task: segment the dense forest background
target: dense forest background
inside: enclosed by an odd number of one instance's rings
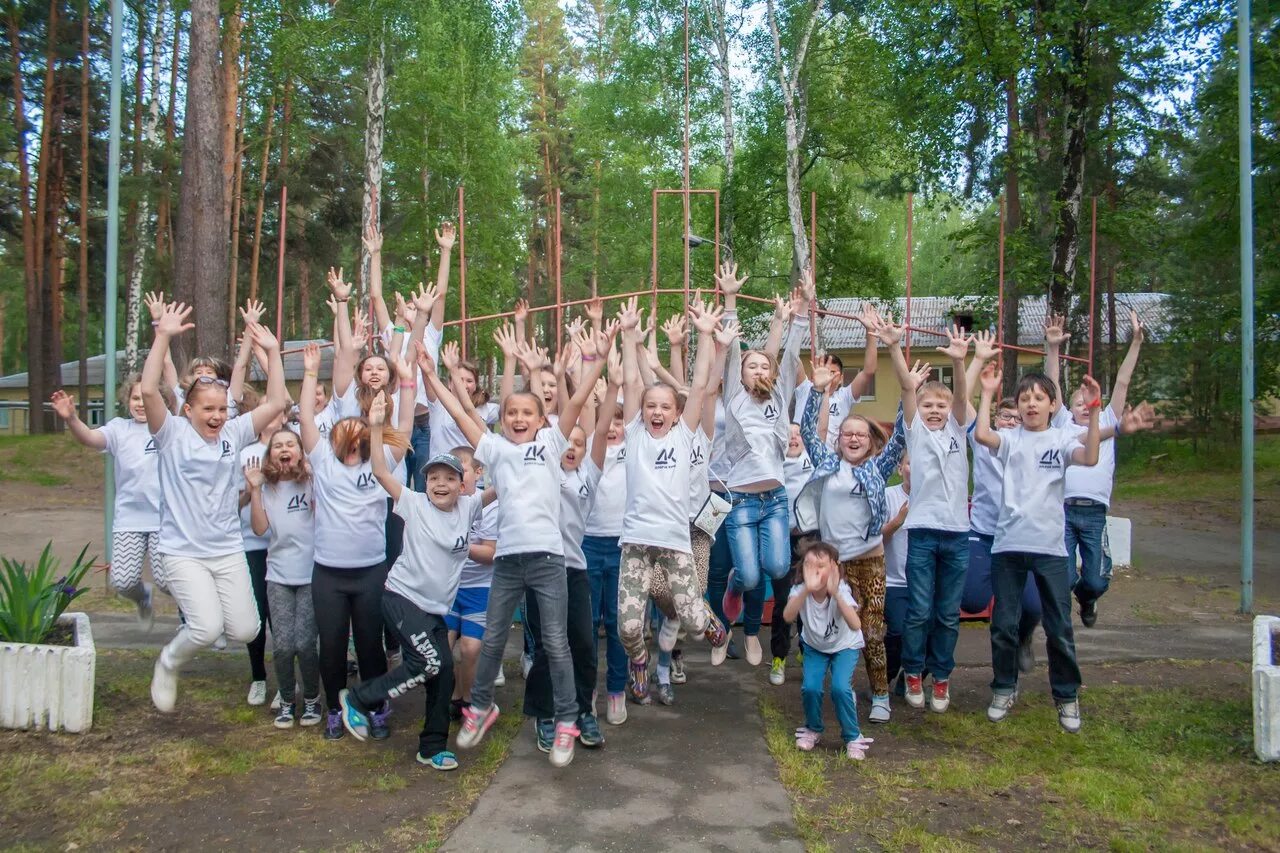
[[[323,281],[328,266],[341,266],[363,288],[367,265],[359,233],[370,222],[384,231],[387,285],[404,289],[435,274],[434,227],[458,216],[459,186],[465,186],[468,314],[506,310],[519,295],[541,305],[554,300],[556,201],[559,197],[564,299],[645,287],[650,276],[650,192],[682,185],[687,34],[690,185],[720,189],[722,250],[753,274],[747,290],[764,295],[782,288],[812,259],[823,296],[894,296],[904,292],[907,193],[914,196],[913,292],[918,295],[975,294],[995,299],[999,199],[1005,199],[1007,294],[1044,294],[1071,313],[1076,341],[1087,341],[1090,203],[1098,201],[1097,281],[1100,292],[1158,291],[1172,295],[1159,350],[1143,368],[1172,412],[1205,429],[1239,412],[1237,74],[1234,11],[1210,0],[647,0],[222,0],[126,0],[119,325],[130,362],[146,344],[139,294],[152,288],[196,304],[199,326],[189,351],[224,352],[236,334],[232,306],[251,296],[273,303],[284,218],[284,332],[290,339],[329,335]],[[6,0],[0,76],[0,374],[29,370],[32,400],[44,400],[56,385],[60,362],[102,352],[110,4],[104,0]],[[1259,397],[1277,393],[1280,330],[1280,1],[1254,3],[1254,119]],[[660,204],[659,279],[678,288],[683,257],[681,198],[665,195]],[[715,230],[709,199],[693,197],[689,230],[708,239]],[[694,284],[710,285],[711,251],[692,250]],[[808,258],[809,193],[817,193],[817,258]],[[1101,346],[1094,371],[1106,380],[1115,364]],[[491,348],[483,325],[472,333],[473,352]]]

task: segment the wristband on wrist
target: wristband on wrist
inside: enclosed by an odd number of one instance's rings
[[[304,377],[311,377],[318,378],[318,371],[304,371]]]
[[[594,355],[590,356],[584,355],[581,356],[582,361],[586,362],[587,361],[594,361],[599,357]]]
[[[1087,404],[1088,409],[1097,409],[1101,408],[1102,404],[1101,399],[1096,399]]]
[[[405,328],[403,326],[395,325],[392,328],[394,332],[401,333],[403,334],[405,332]]]

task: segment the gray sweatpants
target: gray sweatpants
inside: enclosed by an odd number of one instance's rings
[[[272,619],[271,629],[273,664],[282,701],[289,704],[295,701],[295,659],[301,672],[304,698],[315,699],[320,695],[318,654],[318,634],[310,584],[294,586],[267,581],[267,597]]]
[[[471,707],[485,712],[493,705],[493,683],[500,668],[514,612],[528,590],[536,599],[542,631],[541,641],[546,654],[551,677],[556,722],[572,723],[577,719],[578,711],[572,662],[567,639],[568,597],[566,571],[563,556],[542,552],[495,557],[482,648],[471,693]]]

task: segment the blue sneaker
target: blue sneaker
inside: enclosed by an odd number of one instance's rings
[[[451,771],[459,768],[459,763],[454,753],[447,751],[442,751],[430,757],[424,756],[420,751],[416,756],[417,762],[436,770],[441,771]]]
[[[579,716],[577,724],[580,733],[578,739],[583,746],[589,748],[596,748],[604,744],[605,739],[595,715],[590,713],[586,713]]]
[[[360,741],[366,740],[369,735],[370,722],[366,713],[358,708],[348,689],[342,689],[339,696],[342,723],[345,729]]]
[[[555,721],[552,719],[536,719],[535,724],[536,741],[539,750],[545,753],[550,753],[554,742],[555,734]]]

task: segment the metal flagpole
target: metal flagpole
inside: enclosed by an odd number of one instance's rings
[[[117,275],[119,244],[119,198],[122,80],[122,0],[111,0],[111,30],[109,140],[107,219],[105,268],[104,333],[105,372],[103,398],[103,419],[105,424],[115,413],[116,391],[117,314],[118,302]],[[106,561],[111,562],[114,494],[114,472],[111,457],[108,453],[105,468],[104,539]]]
[[[1238,0],[1238,71],[1241,296],[1242,491],[1241,510],[1241,612],[1248,614],[1253,610],[1254,456],[1254,268],[1252,179],[1251,62],[1251,19],[1250,0]]]

